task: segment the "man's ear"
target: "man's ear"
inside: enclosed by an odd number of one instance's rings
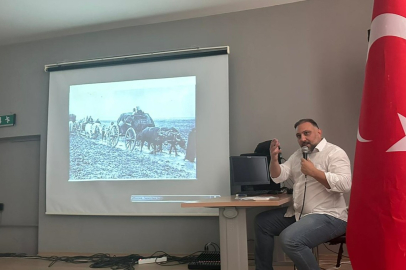
[[[318,132],[321,137],[322,137],[322,130],[320,129],[318,129]]]

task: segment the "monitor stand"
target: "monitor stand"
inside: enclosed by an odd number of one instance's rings
[[[244,185],[242,186],[241,187],[241,191],[237,193],[240,194],[246,194],[248,196],[255,196],[260,195],[267,194],[272,190],[256,190],[255,191],[254,186],[250,185]]]

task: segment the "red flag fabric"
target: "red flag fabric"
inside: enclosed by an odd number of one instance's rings
[[[357,138],[352,188],[350,200],[347,233],[347,244],[351,262],[354,270],[406,270],[406,264],[406,0],[375,0],[367,60],[365,80]]]

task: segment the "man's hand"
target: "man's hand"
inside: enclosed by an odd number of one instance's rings
[[[270,150],[271,159],[270,166],[270,174],[272,178],[275,178],[279,176],[281,172],[280,166],[278,160],[278,154],[281,153],[279,141],[275,138],[271,141]]]
[[[307,160],[303,158],[301,158],[301,171],[304,175],[308,175],[313,177],[315,171],[317,170],[314,165],[310,160]]]
[[[311,176],[312,177],[323,185],[327,188],[329,189],[331,188],[327,180],[324,172],[317,169],[311,161],[303,158],[301,158],[301,172],[305,175]]]
[[[272,161],[273,160],[278,160],[278,154],[281,153],[280,147],[280,143],[279,143],[278,139],[274,138],[271,142],[270,149],[270,153]]]

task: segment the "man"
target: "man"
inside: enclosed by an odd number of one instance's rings
[[[133,109],[133,112],[123,113],[120,115],[117,121],[117,126],[118,124],[120,134],[125,134],[126,130],[127,132],[128,127],[130,127],[133,120],[133,114],[135,109]],[[125,126],[126,124],[126,128]]]
[[[193,128],[190,132],[188,136],[187,146],[186,150],[186,154],[184,160],[187,160],[191,162],[195,162],[196,156],[196,128]]]
[[[145,113],[141,110],[140,106],[136,106],[136,114],[142,115]]]
[[[270,150],[271,157],[270,168],[270,173],[274,182],[279,183],[289,179],[294,180],[293,205],[289,207],[275,209],[261,213],[256,217],[255,224],[256,245],[255,250],[256,270],[273,270],[272,266],[274,243],[274,236],[280,236],[282,249],[294,263],[298,270],[316,270],[320,269],[311,249],[346,232],[347,218],[347,206],[342,193],[350,192],[351,184],[350,162],[346,153],[339,147],[327,142],[322,136],[322,132],[315,121],[311,119],[303,119],[295,123],[296,135],[300,147],[308,146],[309,154],[305,160],[301,148],[294,152],[284,164],[278,164],[278,155],[281,151],[278,139],[272,139]]]

